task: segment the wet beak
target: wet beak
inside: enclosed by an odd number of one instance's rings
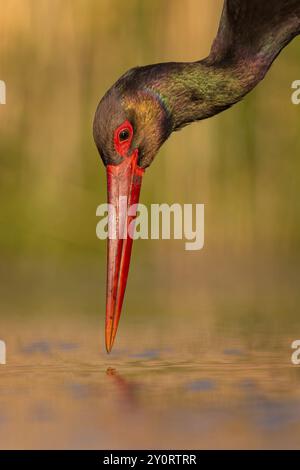
[[[131,156],[127,157],[118,165],[107,165],[107,185],[109,209],[108,212],[108,235],[107,278],[106,305],[106,320],[105,335],[107,352],[111,351],[116,334],[121,312],[127,280],[129,268],[133,240],[132,238],[137,206],[131,208],[128,215],[129,207],[138,203],[144,170],[138,166],[137,162],[138,156],[138,152],[136,149]]]

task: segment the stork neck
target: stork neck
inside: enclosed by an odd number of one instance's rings
[[[227,67],[220,67],[206,64],[206,60],[194,63],[184,64],[171,79],[172,87],[172,93],[167,93],[169,105],[172,110],[173,124],[173,130],[176,130],[194,121],[208,118],[223,111],[239,101],[256,86],[259,81],[262,80],[270,65],[259,57],[255,60],[241,64],[228,65]]]
[[[192,63],[178,64],[177,70],[173,70],[173,80],[172,93],[169,98],[173,111],[173,126],[174,130],[194,121],[208,118],[223,111],[239,101],[261,81],[282,49],[299,33],[299,19],[295,26],[292,22],[288,28],[279,29],[273,36],[268,36],[255,51],[248,46],[237,50],[230,50],[219,58],[213,48],[210,55],[204,60]]]

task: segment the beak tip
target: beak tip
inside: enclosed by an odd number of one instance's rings
[[[115,339],[111,336],[111,332],[109,331],[108,330],[105,341],[106,351],[108,355],[111,351],[113,346],[114,340]]]

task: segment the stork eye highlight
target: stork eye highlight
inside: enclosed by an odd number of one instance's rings
[[[124,129],[120,131],[119,136],[119,141],[122,142],[123,142],[129,139],[130,135],[130,133],[129,129]]]

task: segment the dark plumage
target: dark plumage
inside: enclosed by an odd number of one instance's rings
[[[172,132],[194,121],[210,117],[226,109],[240,100],[262,80],[274,60],[280,52],[300,31],[300,0],[225,0],[218,33],[209,56],[204,60],[191,63],[163,63],[134,68],[123,75],[104,96],[98,105],[94,122],[94,138],[104,163],[118,163],[120,159],[114,150],[112,139],[115,128],[126,119],[132,121],[134,129],[134,138],[131,146],[139,148],[139,165],[144,168],[150,165],[159,148]]]
[[[94,138],[98,149],[107,170],[108,192],[108,201],[116,208],[116,220],[120,222],[116,237],[108,240],[107,294],[106,315],[106,348],[110,352],[115,337],[120,316],[126,285],[132,245],[132,238],[122,238],[134,216],[127,216],[127,207],[138,202],[144,169],[150,165],[163,142],[175,131],[194,121],[205,119],[223,111],[239,101],[262,80],[274,60],[280,52],[300,31],[300,0],[225,0],[218,33],[208,57],[204,60],[190,63],[163,63],[134,68],[123,75],[104,96],[98,106],[94,121]],[[127,197],[127,205],[122,207],[119,196]],[[109,226],[112,234],[114,216],[109,216]]]

